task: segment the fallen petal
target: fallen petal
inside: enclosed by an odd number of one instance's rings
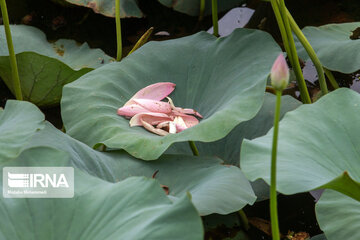
[[[137,104],[130,104],[132,105],[124,106],[122,107],[117,110],[117,114],[121,116],[132,117],[137,114],[140,113],[145,112],[149,112],[148,110],[141,106]]]
[[[182,116],[182,118],[185,123],[187,127],[188,128],[192,127],[198,124],[199,122],[199,121],[196,117],[188,115],[184,115],[186,116]]]
[[[171,121],[164,121],[166,122],[162,122],[157,125],[156,128],[162,128],[169,127],[169,122]]]
[[[144,108],[148,110],[147,112],[151,112],[166,113],[170,113],[171,111],[171,107],[169,103],[155,100],[145,99],[134,99],[133,101],[137,104]],[[131,104],[130,106],[132,106]]]
[[[176,107],[173,102],[171,98],[170,97],[166,97],[168,100],[170,105],[173,110],[174,111],[180,113],[186,114],[190,114],[195,115],[201,118],[203,118],[203,116],[196,111],[192,109],[187,108],[183,109],[185,108]]]
[[[191,114],[196,116],[200,118],[203,118],[203,116],[195,110],[193,109],[184,108],[176,107],[175,111],[177,111],[181,113],[187,114]]]
[[[146,99],[157,100],[159,101],[163,99],[169,95],[175,88],[176,84],[169,82],[162,82],[154,84],[153,84],[146,87],[140,90],[126,103],[125,102],[125,106],[128,105],[132,104],[134,99]]]
[[[143,126],[142,121],[144,121],[150,124],[151,125],[157,125],[162,122],[167,121],[172,121],[171,116],[170,118],[167,114],[161,113],[157,113],[147,112],[145,113],[139,113],[132,117],[130,121],[130,125],[131,127],[136,126]]]
[[[177,130],[176,123],[172,121],[170,122],[169,123],[169,133],[173,134],[177,133]]]
[[[168,116],[172,116],[175,120],[175,118],[180,116],[185,123],[187,128],[189,128],[198,124],[199,122],[199,121],[196,117],[189,115],[183,114],[185,113],[180,113],[176,111],[174,111]]]
[[[177,116],[177,118],[176,116],[173,122],[177,125],[176,126],[177,132],[180,132],[188,128],[186,124],[181,116]]]
[[[168,134],[169,134],[169,133],[161,129],[154,128],[151,124],[148,123],[141,119],[142,126],[147,130],[156,134],[161,135],[159,136],[164,136]]]

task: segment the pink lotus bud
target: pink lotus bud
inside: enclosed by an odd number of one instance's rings
[[[282,53],[277,57],[277,58],[272,67],[270,76],[271,80],[271,84],[275,89],[280,91],[284,90],[287,86],[289,82],[289,69],[285,59]]]

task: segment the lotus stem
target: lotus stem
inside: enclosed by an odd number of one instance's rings
[[[127,54],[129,55],[142,46],[146,43],[151,35],[152,31],[153,33],[154,28],[152,27],[148,29],[141,37],[137,42],[130,52]]]
[[[323,94],[324,95],[328,93],[328,90],[325,78],[324,71],[324,70],[321,63],[314,50],[305,36],[301,30],[296,23],[289,11],[286,9],[288,19],[290,23],[292,31],[293,31],[305,49],[313,63],[316,69],[318,76],[321,90]]]
[[[23,100],[22,92],[21,89],[21,85],[18,70],[16,58],[12,39],[10,27],[8,14],[7,10],[6,1],[4,0],[0,0],[0,4],[3,21],[6,37],[7,44],[9,53],[10,63],[12,74],[13,86],[15,94],[16,99],[19,100]]]
[[[335,78],[331,71],[325,68],[324,67],[324,71],[329,80],[329,81],[333,87],[334,89],[338,89],[339,87],[339,86],[336,80],[335,79]]]
[[[244,209],[241,209],[238,211],[239,215],[243,228],[247,231],[250,229],[249,222],[247,217],[244,211],[242,210]]]
[[[280,0],[280,9],[279,4],[277,0],[271,0],[271,4],[277,20],[287,53],[295,73],[301,97],[303,103],[310,104],[311,102],[310,96],[307,89],[300,65],[298,60],[298,56],[296,50],[295,44],[291,30],[289,21],[287,17],[285,5],[284,0]]]
[[[115,11],[116,27],[117,45],[117,53],[116,60],[119,61],[121,60],[122,56],[122,44],[121,27],[120,9],[120,0],[115,0]]]
[[[282,17],[276,1],[277,0],[271,0],[270,2],[272,6],[273,11],[275,15],[279,28],[283,42],[285,50],[286,51],[290,61],[292,65],[292,57],[291,52],[289,48],[288,38],[287,35]]]
[[[217,37],[219,36],[218,19],[218,11],[217,0],[212,0],[212,13],[213,29],[213,35]]]
[[[271,224],[272,236],[273,240],[280,240],[280,236],[278,218],[277,207],[277,203],[276,180],[276,167],[277,153],[278,133],[279,127],[280,113],[281,101],[282,91],[277,90],[276,93],[276,103],[274,120],[273,139],[272,146],[271,167],[271,171],[270,194],[270,212]]]
[[[205,0],[200,0],[200,8],[199,17],[199,21],[202,21],[204,16],[205,4]]]
[[[199,156],[199,152],[194,142],[195,141],[189,141],[189,144],[194,156]]]

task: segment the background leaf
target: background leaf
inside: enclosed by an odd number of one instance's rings
[[[352,22],[354,23],[331,24],[318,27],[313,27],[309,26],[304,28],[303,32],[314,49],[323,66],[327,69],[344,73],[352,73],[360,70],[359,61],[360,63],[360,53],[358,50],[360,47],[360,42],[359,38],[356,40],[351,39],[350,37],[356,29],[360,28],[360,22]],[[297,40],[297,47],[299,50],[299,56],[305,60],[309,59],[305,50]]]
[[[272,128],[273,124],[274,113],[276,97],[273,94],[265,93],[264,102],[260,110],[255,117],[250,120],[241,123],[232,130],[227,136],[220,140],[208,143],[195,142],[201,156],[216,156],[224,160],[225,163],[236,166],[240,166],[240,150],[243,139],[254,139],[264,135]],[[287,112],[295,109],[301,105],[299,101],[290,96],[282,96],[281,117]],[[188,143],[174,143],[166,153],[177,154],[186,153],[192,155],[191,149],[189,147]]]
[[[308,191],[318,188],[331,188],[349,195],[360,200],[360,171],[359,158],[360,154],[358,146],[360,145],[358,122],[360,121],[360,94],[346,88],[337,90],[326,95],[316,102],[310,105],[304,105],[293,111],[286,114],[280,123],[277,165],[278,191],[287,194],[291,194]],[[251,141],[244,140],[241,153],[241,167],[246,176],[252,181],[258,178],[262,178],[269,183],[270,179],[270,163],[272,136],[272,129],[267,135]]]
[[[328,240],[335,240],[342,239],[355,240],[360,239],[360,202],[353,199],[345,195],[335,191],[331,190],[325,190],[325,191],[316,205],[316,213],[317,219],[321,229],[323,230]]]
[[[223,139],[209,143],[195,142],[201,156],[215,156],[223,159],[225,163],[236,166],[240,166],[240,150],[243,139],[253,139],[265,135],[270,130],[273,125],[274,112],[276,97],[272,94],[266,93],[263,105],[260,110],[254,118],[248,121],[241,123],[236,127]],[[257,197],[257,201],[265,200],[269,198],[269,186],[263,181],[259,179],[251,183],[253,189]],[[291,96],[282,96],[281,117],[287,112],[295,109],[302,104]],[[184,153],[191,155],[192,153],[187,143],[176,143],[170,147],[167,152],[179,154]]]
[[[8,158],[13,158],[17,156],[20,152],[23,147],[31,138],[35,132],[41,129],[45,126],[44,122],[45,118],[42,112],[35,106],[29,102],[21,101],[7,100],[6,104],[5,109],[0,111],[0,163]]]
[[[24,99],[32,102],[40,106],[47,106],[56,105],[60,100],[63,85],[73,81],[91,70],[111,61],[113,59],[108,56],[100,49],[90,49],[86,43],[79,45],[74,41],[62,39],[52,43],[48,42],[44,33],[33,27],[22,25],[11,25],[11,28],[19,71],[19,75]],[[12,78],[7,46],[4,41],[0,46],[0,76],[13,93]],[[5,40],[4,26],[0,26],[0,39]]]
[[[47,123],[45,129],[37,133],[32,139],[27,148],[46,146],[52,147],[66,152],[70,154],[71,165],[83,170],[90,174],[111,182],[117,182],[132,176],[144,176],[151,178],[157,170],[158,172],[155,177],[161,184],[166,185],[169,189],[169,196],[173,199],[178,199],[184,197],[188,191],[192,196],[192,201],[201,215],[207,215],[213,213],[227,214],[239,210],[247,204],[252,204],[255,200],[255,196],[248,181],[239,169],[233,166],[227,166],[221,165],[222,161],[213,157],[198,157],[179,155],[165,155],[156,161],[146,162],[132,157],[123,151],[117,152],[99,152],[74,139],[54,128],[51,124]]]
[[[132,155],[145,160],[153,160],[159,157],[172,143],[193,140],[197,141],[210,142],[223,138],[236,126],[241,122],[252,119],[260,108],[263,99],[266,80],[273,62],[280,51],[279,47],[267,33],[261,31],[245,29],[238,29],[228,37],[218,39],[207,33],[203,32],[187,37],[174,40],[159,42],[150,42],[126,58],[122,62],[109,64],[83,76],[78,81],[65,85],[61,104],[63,121],[68,134],[90,146],[102,143],[111,148],[118,149],[124,149]],[[155,82],[172,82],[177,85],[175,90],[170,96],[177,106],[195,109],[203,115],[204,119],[197,125],[178,134],[170,134],[164,137],[158,136],[140,127],[129,128],[129,120],[117,115],[116,111],[140,89]],[[252,67],[255,60],[258,64],[256,68]]]
[[[95,240],[102,239],[107,240],[120,239],[202,239],[203,229],[200,217],[188,198],[184,197],[173,203],[167,197],[156,181],[142,177],[129,178],[116,184],[106,182],[75,169],[75,198],[61,199],[56,198],[50,199],[3,198],[1,195],[0,201],[1,205],[0,212],[2,219],[0,223],[0,236],[4,239],[22,239],[26,240],[51,239],[77,239]],[[34,148],[25,151],[17,158],[2,164],[1,166],[64,166],[68,160],[67,154],[51,148]],[[3,179],[1,170],[1,181]]]
[[[93,9],[95,13],[99,13],[108,17],[115,17],[115,1],[113,0],[64,0],[66,1],[73,4],[86,7]],[[143,16],[143,15],[140,9],[138,8],[136,0],[121,0],[120,3],[120,16],[121,18],[130,17],[137,17],[139,18]]]

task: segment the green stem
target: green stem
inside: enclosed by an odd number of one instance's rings
[[[116,26],[117,44],[117,55],[116,60],[119,61],[121,60],[122,56],[122,44],[121,27],[120,9],[120,0],[115,0],[115,11],[116,17],[115,15],[116,21]]]
[[[200,3],[200,8],[199,17],[199,21],[202,21],[204,16],[205,4],[205,0],[201,0]]]
[[[270,2],[272,6],[273,11],[275,15],[279,28],[283,42],[285,50],[287,53],[290,61],[293,66],[291,52],[289,48],[288,38],[286,32],[283,20],[281,16],[281,14],[277,4],[277,1],[275,0],[271,0]]]
[[[218,23],[218,13],[217,0],[212,0],[212,13],[213,29],[213,35],[217,37],[219,36]]]
[[[242,209],[238,211],[242,225],[245,230],[248,231],[250,228],[248,219],[244,211]]]
[[[306,85],[298,59],[298,56],[296,50],[295,44],[291,30],[288,18],[287,17],[285,5],[284,0],[280,0],[280,4],[279,4],[277,0],[271,0],[271,3],[275,14],[277,13],[275,12],[280,12],[282,21],[283,21],[283,27],[285,28],[285,32],[288,40],[288,45],[289,45],[287,49],[289,58],[295,73],[300,93],[301,97],[303,103],[311,103],[310,95],[309,94]],[[281,31],[282,34],[284,34],[284,31]],[[280,24],[279,27],[281,27]]]
[[[0,0],[0,4],[3,21],[4,26],[5,30],[8,49],[9,53],[10,63],[12,74],[13,86],[15,94],[16,99],[19,100],[23,100],[23,98],[21,88],[20,79],[19,77],[17,63],[14,50],[11,33],[7,9],[6,2],[5,0]]]
[[[194,142],[195,141],[189,141],[189,144],[194,156],[199,156],[199,152]]]
[[[278,135],[280,115],[281,99],[282,91],[276,91],[276,102],[274,122],[273,137],[272,149],[271,164],[271,172],[270,195],[270,210],[271,224],[272,236],[273,240],[280,240],[279,225],[278,221],[277,206],[276,180],[276,169],[277,147]]]
[[[325,73],[334,89],[338,89],[339,87],[339,86],[333,75],[331,71],[325,68],[324,69]]]
[[[291,27],[291,28],[305,49],[313,63],[315,67],[318,74],[320,86],[321,90],[323,94],[324,95],[328,93],[328,90],[325,78],[324,71],[323,67],[314,50],[301,30],[296,23],[292,16],[288,10],[286,10],[287,14]]]

